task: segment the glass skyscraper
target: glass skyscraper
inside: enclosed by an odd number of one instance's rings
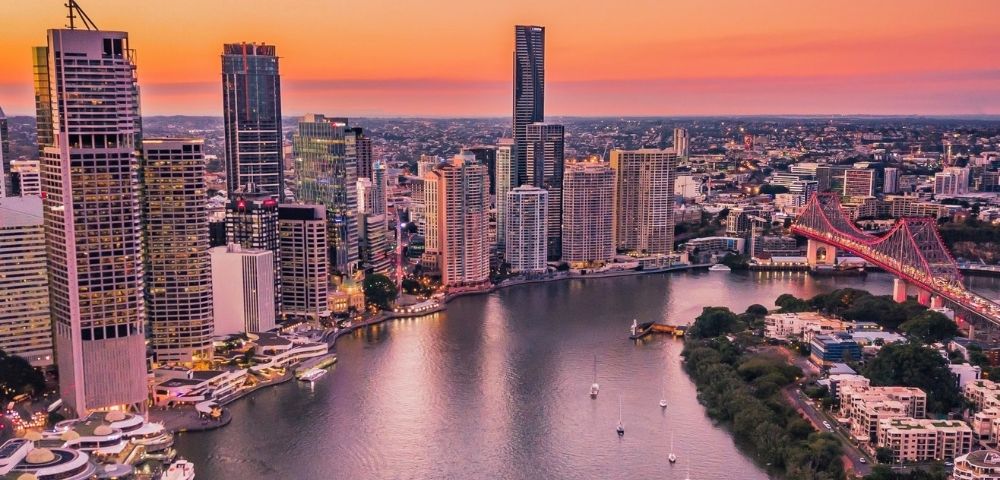
[[[244,187],[251,183],[255,185],[254,191],[266,193],[280,200],[284,200],[284,183],[282,157],[282,137],[279,66],[274,45],[238,43],[224,45],[222,57],[223,110],[225,133],[225,159],[228,193],[232,196],[239,187]]]
[[[516,160],[518,179],[516,187],[527,182],[527,147],[525,141],[526,129],[529,124],[544,121],[544,53],[545,27],[517,25],[515,31],[513,113],[513,136],[515,143],[514,155]]]
[[[349,127],[346,119],[329,118],[318,114],[307,114],[299,122],[298,130],[293,139],[298,182],[297,199],[305,203],[325,205],[330,229],[328,237],[331,248],[330,259],[333,267],[341,273],[350,273],[356,268],[358,260],[358,227],[357,182],[358,178],[356,132]]]

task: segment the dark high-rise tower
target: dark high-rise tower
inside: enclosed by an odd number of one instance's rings
[[[225,44],[222,56],[222,79],[223,89],[227,188],[231,198],[238,189],[252,183],[257,190],[282,200],[284,196],[284,184],[282,158],[282,136],[279,67],[274,45],[240,43],[236,44]]]
[[[526,183],[527,174],[526,161],[527,163],[525,137],[527,125],[544,121],[544,46],[545,32],[544,27],[519,25],[515,29],[513,119],[513,135],[515,142],[515,160],[517,167],[517,186]]]
[[[0,109],[0,162],[2,162],[2,166],[0,166],[0,196],[11,195],[11,184],[10,180],[11,176],[11,163],[12,157],[9,146],[10,146],[7,119],[1,107]]]

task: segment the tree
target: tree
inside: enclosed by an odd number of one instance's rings
[[[743,327],[737,316],[726,307],[704,307],[702,312],[695,320],[688,332],[693,338],[710,338],[735,332],[741,330]]]
[[[942,313],[930,310],[927,310],[900,325],[900,329],[913,338],[917,339],[926,344],[941,342],[951,339],[958,334],[958,328],[957,324]]]
[[[45,382],[43,374],[22,357],[8,354],[0,349],[0,402],[5,403],[15,396],[25,393],[34,394],[42,392],[45,388]]]
[[[791,294],[786,293],[779,296],[775,301],[775,305],[780,307],[780,313],[792,313],[813,310],[812,306],[808,301],[800,299]]]
[[[773,195],[785,193],[789,193],[789,189],[785,186],[779,185],[766,184],[761,186],[759,192],[761,194],[766,194]]]
[[[759,317],[766,316],[768,312],[767,308],[762,305],[758,304],[753,304],[747,308],[745,313],[755,317]]]
[[[893,451],[891,448],[881,447],[877,447],[875,455],[876,459],[879,463],[888,464],[892,462],[893,458]]]
[[[399,294],[393,281],[384,275],[378,274],[372,274],[365,277],[363,284],[363,288],[367,303],[383,310],[388,310]]]
[[[875,358],[866,365],[863,372],[875,386],[905,386],[921,388],[928,396],[927,408],[931,412],[946,413],[960,405],[961,399],[955,377],[948,368],[949,362],[934,349],[915,343],[898,343],[884,346]]]

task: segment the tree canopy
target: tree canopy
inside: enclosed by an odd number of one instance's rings
[[[40,370],[35,368],[23,357],[8,354],[0,349],[0,402],[5,403],[14,397],[24,393],[33,394],[42,392],[45,388],[44,376]]]
[[[363,288],[367,303],[375,306],[383,310],[390,309],[398,295],[398,291],[394,282],[385,275],[377,274],[371,274],[365,277],[363,284]]]
[[[927,406],[929,411],[940,413],[946,413],[960,405],[961,397],[955,378],[949,369],[947,360],[939,354],[937,350],[915,343],[898,343],[883,346],[877,356],[866,365],[862,373],[870,379],[873,386],[905,386],[921,388],[928,396]]]
[[[704,307],[702,313],[696,318],[694,323],[689,330],[687,334],[694,338],[710,338],[735,332],[742,330],[745,326],[734,313],[725,307]]]
[[[958,334],[958,327],[955,322],[942,313],[930,310],[926,310],[900,325],[900,329],[905,332],[908,336],[919,340],[926,344],[946,341],[954,337]]]

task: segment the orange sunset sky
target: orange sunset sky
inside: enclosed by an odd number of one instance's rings
[[[137,54],[143,113],[221,115],[220,56],[222,43],[245,41],[274,43],[282,60],[283,114],[294,115],[312,111],[349,116],[510,116],[513,24],[546,25],[546,115],[856,114],[1000,114],[1000,1],[875,0],[871,1],[749,0],[536,0],[530,1],[380,0],[78,0],[100,29],[128,31]],[[0,0],[0,104],[9,114],[33,114],[30,47],[45,43],[45,30],[65,24],[63,0]]]

